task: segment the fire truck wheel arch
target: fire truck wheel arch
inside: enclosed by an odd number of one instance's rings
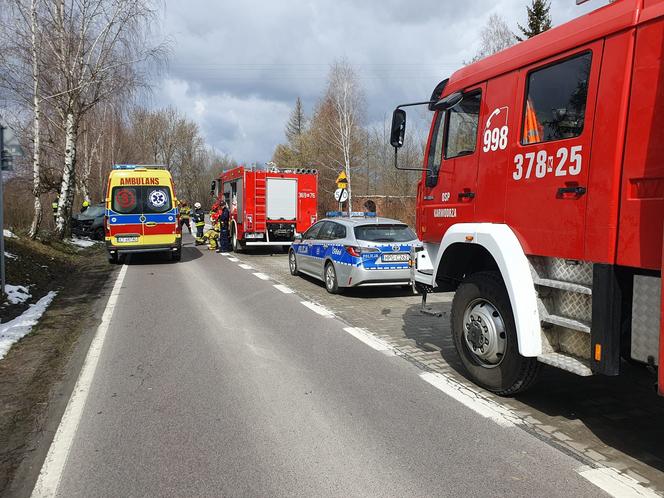
[[[448,251],[454,244],[474,244],[483,247],[494,260],[506,286],[513,312],[520,355],[527,357],[534,357],[542,354],[541,337],[541,327],[534,284],[527,258],[516,236],[508,226],[503,224],[479,223],[465,223],[455,225],[449,228],[443,237],[434,267],[438,269],[443,264],[448,265],[449,261],[444,260],[456,251]]]

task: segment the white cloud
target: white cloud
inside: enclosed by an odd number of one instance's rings
[[[210,144],[231,155],[239,162],[268,161],[275,145],[284,140],[283,128],[296,97],[300,96],[310,112],[324,88],[330,63],[343,56],[356,67],[367,96],[367,122],[378,122],[389,115],[396,104],[428,97],[436,83],[449,75],[476,52],[479,31],[491,13],[500,13],[515,31],[517,23],[525,24],[525,0],[468,0],[462,4],[448,0],[423,0],[408,4],[398,0],[359,2],[348,0],[298,0],[226,2],[215,0],[168,0],[163,20],[164,31],[175,38],[172,57],[165,79],[155,93],[157,105],[174,105],[199,124]],[[573,0],[553,0],[551,11],[555,25],[605,4],[607,0],[591,1],[578,8]]]

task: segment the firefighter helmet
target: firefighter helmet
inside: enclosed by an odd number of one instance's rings
[[[201,208],[201,204],[198,202],[197,201],[194,205],[195,210],[196,209],[200,209]]]

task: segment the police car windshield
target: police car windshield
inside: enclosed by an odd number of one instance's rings
[[[372,242],[406,242],[416,239],[416,235],[407,225],[397,224],[376,224],[374,225],[364,225],[355,227],[354,232],[357,240]]]
[[[114,187],[112,193],[112,210],[120,214],[135,214],[164,213],[172,209],[172,202],[169,188],[165,186],[124,186],[122,187]]]

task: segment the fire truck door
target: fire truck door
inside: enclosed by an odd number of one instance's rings
[[[506,220],[519,236],[528,253],[574,259],[583,259],[586,216],[586,205],[594,111],[601,58],[602,42],[596,43],[523,70],[519,78],[518,105],[522,106],[519,127],[516,131],[510,130],[512,148],[508,164],[506,198]]]
[[[485,84],[465,91],[463,100],[458,104],[444,113],[439,113],[434,124],[434,130],[431,141],[428,165],[434,165],[433,174],[429,173],[423,195],[423,216],[425,220],[423,237],[425,241],[439,242],[447,229],[454,224],[474,221],[475,207],[475,199],[479,194],[477,187],[478,153],[477,149],[478,129],[482,105],[483,91]]]

